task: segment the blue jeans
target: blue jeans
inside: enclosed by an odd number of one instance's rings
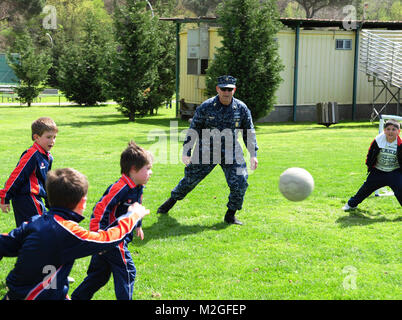
[[[395,196],[399,202],[402,207],[402,170],[398,169],[390,172],[386,172],[373,168],[363,185],[355,195],[349,199],[348,204],[351,207],[355,207],[357,206],[375,191],[383,187],[388,186],[393,190]]]

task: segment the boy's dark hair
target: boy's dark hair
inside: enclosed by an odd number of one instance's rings
[[[400,126],[401,127],[399,122],[393,119],[389,119],[389,121],[388,119],[384,126],[384,129],[389,126],[392,125],[398,129],[399,130],[400,130]]]
[[[75,208],[82,198],[87,195],[88,189],[88,183],[87,179],[83,174],[72,168],[63,168],[48,172],[46,182],[46,189],[50,207],[57,207],[66,208],[71,210]]]
[[[128,175],[130,170],[134,166],[135,170],[138,171],[143,167],[151,163],[152,161],[152,157],[151,153],[139,146],[133,141],[130,141],[126,149],[122,153],[120,159],[121,173],[127,175]]]
[[[41,117],[33,122],[31,126],[32,136],[32,140],[34,140],[34,134],[36,134],[40,136],[46,131],[53,131],[57,133],[58,129],[56,124],[53,119],[52,119],[48,117]]]

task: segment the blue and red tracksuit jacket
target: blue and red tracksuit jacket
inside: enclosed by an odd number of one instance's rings
[[[12,198],[18,195],[33,195],[41,197],[47,202],[47,196],[45,186],[46,176],[52,165],[53,160],[53,156],[44,150],[40,145],[35,142],[30,148],[23,152],[15,169],[14,169],[6,183],[4,188],[0,190],[0,198],[1,204],[8,204]]]
[[[142,198],[144,186],[137,186],[127,175],[124,174],[114,183],[108,187],[101,198],[94,207],[90,222],[90,231],[107,230],[110,225],[113,224],[116,219],[127,213],[128,207],[137,202],[142,205]],[[132,241],[133,235],[131,234],[126,237],[127,242]],[[142,224],[141,219],[136,227],[140,227]]]
[[[67,278],[72,268],[75,259],[94,254],[115,247],[134,229],[139,220],[137,214],[129,213],[119,218],[112,227],[105,231],[91,232],[78,225],[84,217],[70,210],[62,208],[50,208],[50,210],[42,215],[35,216],[29,221],[7,234],[0,235],[0,261],[3,256],[10,257],[18,257],[14,268],[7,277],[6,284],[9,290],[7,294],[9,299],[44,300],[65,300],[68,290],[68,282]]]

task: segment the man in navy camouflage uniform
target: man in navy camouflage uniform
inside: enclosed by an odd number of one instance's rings
[[[223,220],[230,224],[243,224],[235,216],[236,211],[242,208],[245,193],[248,186],[247,180],[248,176],[246,163],[244,159],[242,149],[237,139],[237,134],[241,133],[245,144],[250,154],[250,169],[255,170],[258,164],[256,153],[258,149],[251,114],[245,103],[233,97],[236,90],[236,81],[234,77],[225,75],[218,78],[218,84],[216,88],[218,95],[205,101],[196,110],[186,137],[184,144],[182,161],[185,165],[185,176],[171,192],[171,197],[160,206],[156,212],[166,214],[172,208],[177,201],[182,199],[219,164],[223,170],[230,190],[229,200],[227,204],[228,209]],[[196,141],[197,144],[191,157],[191,152]]]

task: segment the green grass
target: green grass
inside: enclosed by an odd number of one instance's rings
[[[130,246],[137,269],[134,299],[258,299],[402,299],[401,260],[401,207],[394,197],[370,197],[353,213],[345,213],[340,209],[362,184],[366,176],[364,162],[368,146],[378,131],[378,127],[368,122],[339,123],[329,128],[312,123],[259,124],[257,130],[259,169],[249,174],[249,186],[242,211],[237,215],[245,226],[228,226],[223,221],[229,191],[222,170],[218,167],[191,193],[176,205],[166,217],[155,213],[159,205],[169,197],[171,190],[183,176],[184,165],[171,163],[154,163],[152,178],[145,189],[143,203],[153,213],[144,219],[143,228],[145,235],[144,242],[136,238]],[[52,153],[55,158],[54,167],[73,167],[87,175],[90,185],[86,218],[81,224],[88,227],[91,210],[108,185],[119,178],[119,155],[130,139],[155,152],[154,130],[163,130],[168,134],[170,120],[174,120],[174,110],[161,109],[158,116],[143,118],[132,124],[111,106],[85,108],[75,107],[0,107],[0,184],[4,183],[15,166],[22,151],[31,145],[30,134],[30,122],[41,116],[51,116],[59,126],[59,133]],[[295,166],[307,169],[315,178],[315,190],[307,200],[295,203],[285,200],[278,191],[278,177],[286,168]],[[84,258],[76,261],[71,275],[77,281],[71,286],[70,293],[85,277],[89,258]],[[5,257],[0,263],[0,295],[5,294],[5,278],[16,260]],[[111,281],[95,295],[94,299],[115,299],[113,281]],[[14,225],[13,214],[0,214],[0,232],[8,232]],[[179,121],[179,132],[188,127],[187,121]],[[351,278],[355,281],[352,289],[346,286]],[[177,147],[177,142],[172,141],[172,147]]]

